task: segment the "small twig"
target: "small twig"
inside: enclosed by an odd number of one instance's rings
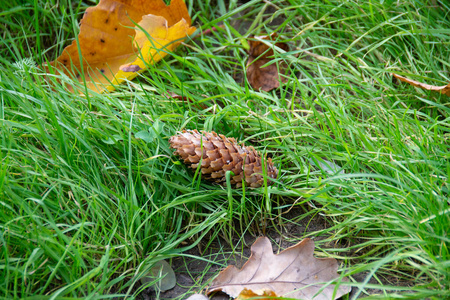
[[[207,29],[204,31],[202,31],[202,35],[207,35],[212,33],[213,32],[218,31],[219,28],[224,29],[225,27],[225,25],[218,25],[220,26],[215,26],[211,28]]]

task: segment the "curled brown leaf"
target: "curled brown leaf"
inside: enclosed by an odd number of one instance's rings
[[[260,40],[250,40],[249,43],[250,48],[249,51],[249,56],[246,68],[246,73],[248,81],[253,88],[257,90],[269,91],[279,87],[281,82],[287,82],[287,78],[279,74],[285,75],[287,68],[287,64],[283,61],[277,62],[273,61],[274,51],[268,46]],[[275,46],[285,51],[289,51],[289,45],[285,43],[275,43]],[[256,38],[266,40],[274,40],[277,35],[273,34],[269,36],[261,36]]]
[[[413,80],[407,78],[400,75],[394,74],[396,73],[391,73],[393,77],[394,77],[404,82],[408,83],[412,85],[426,90],[435,91],[445,95],[450,96],[450,83],[444,86],[436,86],[423,83]]]

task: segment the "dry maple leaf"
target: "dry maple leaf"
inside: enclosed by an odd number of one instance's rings
[[[286,73],[287,66],[284,60],[278,63],[274,62],[272,63],[274,53],[273,49],[270,49],[267,45],[260,41],[249,40],[250,47],[249,52],[249,56],[246,68],[247,79],[252,87],[257,90],[269,91],[280,86],[280,82],[287,82],[287,78],[279,75]],[[275,46],[285,51],[289,51],[289,46],[285,43],[276,43]],[[260,36],[255,38],[267,40],[274,40],[276,37],[276,33],[269,36]],[[271,63],[270,65],[263,67],[263,66],[269,63]]]
[[[64,49],[62,54],[54,61],[49,64],[59,71],[72,76],[83,82],[82,73],[86,79],[88,88],[100,92],[114,89],[113,85],[118,84],[126,80],[130,80],[146,69],[146,63],[152,64],[160,60],[180,44],[181,40],[195,31],[195,27],[190,26],[191,20],[183,0],[173,0],[170,5],[166,6],[163,0],[101,0],[98,5],[87,9],[80,23],[79,46],[76,40],[70,45]],[[83,59],[81,64],[78,45]]]
[[[440,92],[442,94],[446,94],[444,95],[450,96],[450,82],[448,85],[442,86],[437,86],[425,84],[414,80],[409,79],[405,77],[398,75],[394,73],[391,73],[394,77],[402,81],[410,84],[417,87],[427,90]]]
[[[218,291],[222,291],[233,297],[237,297],[243,289],[250,289],[254,291],[261,290],[270,290],[280,297],[284,297],[300,299],[308,299],[325,300],[338,298],[350,292],[350,287],[341,285],[336,289],[335,284],[323,285],[340,277],[337,273],[338,264],[335,258],[317,258],[313,257],[314,247],[314,242],[309,239],[305,239],[296,245],[289,248],[276,255],[273,254],[271,243],[267,237],[259,237],[251,247],[251,255],[249,259],[240,270],[233,266],[229,266],[218,275],[213,281],[207,293]],[[349,281],[345,278],[341,282]]]

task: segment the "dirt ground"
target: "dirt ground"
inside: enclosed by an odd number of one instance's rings
[[[206,294],[206,288],[213,278],[228,265],[234,265],[241,268],[250,256],[250,247],[259,236],[249,234],[245,234],[240,241],[237,236],[233,241],[233,247],[222,238],[217,238],[205,249],[207,241],[202,241],[199,247],[195,247],[183,254],[187,255],[175,258],[170,262],[176,276],[177,282],[176,286],[172,289],[161,293],[157,293],[150,288],[139,295],[138,299],[146,300],[163,299],[186,299],[193,294],[197,293]],[[270,238],[274,252],[277,253],[297,243],[288,240],[294,240],[299,241],[306,233],[318,232],[326,229],[328,225],[324,216],[317,214],[310,217],[305,218],[298,222],[287,223],[278,228],[268,228],[266,236]],[[284,216],[287,220],[295,220],[300,215],[305,213],[305,207],[294,207]],[[406,286],[413,286],[413,282],[400,282],[394,277],[385,277],[383,284]],[[225,293],[216,293],[208,296],[212,300],[225,300],[230,299]],[[352,279],[358,282],[363,282],[368,274],[366,271],[353,276]],[[309,237],[316,241],[324,239],[328,236],[322,235],[318,236],[314,235]],[[333,243],[333,245],[322,244],[321,248],[334,248],[340,246]],[[376,289],[369,290],[370,294],[378,294],[383,291]],[[379,284],[373,277],[368,283]],[[350,298],[356,291],[355,287],[350,294]],[[345,254],[351,256],[351,253]],[[361,294],[360,297],[366,296]]]
[[[181,256],[173,259],[171,263],[177,279],[177,285],[172,289],[158,294],[150,288],[140,295],[140,299],[146,300],[161,299],[170,299],[179,297],[184,294],[183,300],[195,293],[201,293],[205,294],[204,286],[208,284],[222,269],[229,265],[234,265],[241,268],[250,256],[250,247],[259,236],[249,234],[245,234],[240,242],[237,238],[233,240],[233,247],[222,238],[217,238],[208,248],[204,249],[206,242],[201,243],[199,247],[195,247],[185,253],[187,256]],[[287,239],[300,238],[307,232],[315,232],[326,228],[327,224],[324,218],[318,214],[311,218],[306,218],[297,224],[291,223],[287,224],[281,228],[268,228],[267,235],[271,240],[274,252],[279,252],[295,244]],[[230,298],[225,294],[221,293],[217,293],[209,296],[211,300],[224,300]],[[304,213],[304,209],[298,208],[294,208],[289,212],[287,217],[294,217],[301,213]],[[326,238],[323,236],[317,238],[320,239]]]
[[[187,256],[181,256],[172,260],[171,264],[176,276],[177,284],[173,289],[158,294],[150,288],[140,295],[140,299],[146,300],[155,299],[173,299],[185,294],[184,299],[195,293],[201,293],[205,294],[206,291],[201,289],[206,285],[223,269],[229,265],[234,265],[240,269],[250,256],[250,248],[253,243],[259,236],[248,233],[241,237],[234,237],[233,242],[233,247],[224,239],[220,237],[215,240],[206,248],[207,241],[202,241],[198,247],[195,247],[184,253]],[[307,232],[312,232],[325,229],[327,224],[323,217],[316,215],[312,218],[306,218],[298,223],[287,223],[281,228],[268,228],[266,236],[271,239],[274,252],[279,252],[297,243],[286,240],[288,239],[299,238]],[[302,208],[298,207],[289,211],[284,217],[288,219],[294,218],[306,211]],[[225,294],[221,293],[217,293],[209,296],[211,300],[224,300],[230,298]]]

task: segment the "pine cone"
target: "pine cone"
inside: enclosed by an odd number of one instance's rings
[[[182,160],[193,169],[196,170],[201,159],[201,167],[202,177],[225,185],[226,179],[225,175],[226,171],[231,171],[235,174],[231,178],[231,183],[238,188],[242,186],[242,179],[244,178],[246,185],[255,188],[262,186],[264,183],[262,166],[260,154],[252,147],[247,147],[243,145],[239,145],[234,138],[227,138],[223,135],[219,135],[214,132],[204,132],[200,133],[196,130],[187,130],[178,135],[172,136],[169,140],[171,147],[176,149],[175,154],[181,157]],[[278,170],[273,165],[271,157],[264,162],[268,178],[276,178],[278,174]],[[268,184],[272,184],[269,179]]]

